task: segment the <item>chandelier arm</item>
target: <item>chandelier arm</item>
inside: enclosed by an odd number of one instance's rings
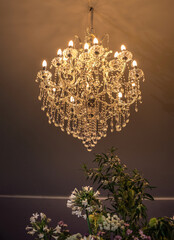
[[[101,40],[102,45],[104,45],[104,41],[106,40],[106,46],[109,50],[109,34],[107,33],[105,33]]]
[[[73,36],[75,37],[75,42],[77,40],[80,46],[80,49],[82,47],[82,43],[81,38],[77,35]]]

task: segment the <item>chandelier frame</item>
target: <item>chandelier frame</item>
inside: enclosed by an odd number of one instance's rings
[[[109,49],[109,35],[106,33],[100,41],[96,38],[93,23],[94,13],[94,9],[91,5],[89,8],[90,16],[90,26],[87,30],[84,40],[84,46],[79,36],[75,35],[75,40],[69,42],[68,47],[63,50],[59,49],[57,53],[57,57],[54,57],[51,62],[50,69],[55,71],[53,75],[47,68],[47,63],[45,59],[42,64],[43,68],[37,75],[36,80],[39,84],[40,93],[38,99],[43,102],[41,109],[46,112],[49,124],[53,123],[55,126],[81,140],[89,152],[102,137],[106,137],[109,123],[112,133],[115,127],[118,132],[129,122],[130,110],[131,105],[135,104],[135,111],[138,111],[137,103],[142,101],[140,86],[141,80],[145,80],[143,71],[137,67],[137,62],[133,59],[133,55],[123,44],[121,47],[121,52],[115,52],[114,57],[112,55],[113,51]]]

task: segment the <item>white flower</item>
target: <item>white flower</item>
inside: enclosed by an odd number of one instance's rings
[[[91,213],[91,211],[92,213],[95,209],[100,210],[100,201],[96,198],[99,194],[99,191],[95,192],[94,192],[92,187],[88,186],[82,187],[82,190],[79,191],[75,188],[71,195],[70,196],[68,201],[67,202],[67,207],[72,209],[72,213],[73,215],[77,215],[78,217],[82,217],[86,218],[86,210]],[[86,196],[85,198],[83,197]]]
[[[82,204],[83,206],[87,206],[88,204],[88,203],[87,199],[83,200],[82,199]]]
[[[110,225],[109,224],[105,224],[104,227],[105,230],[110,230]]]
[[[98,197],[100,194],[99,190],[98,192],[97,190],[94,194],[95,197]]]
[[[57,240],[58,238],[58,236],[56,236],[52,235],[53,238]]]
[[[75,210],[77,211],[72,211],[72,215],[78,215],[76,216],[81,217],[82,216],[81,211]]]
[[[45,235],[41,233],[39,234],[38,235],[39,238],[43,238],[44,236]]]
[[[46,215],[44,213],[40,213],[40,215],[41,219],[47,218],[46,217]]]
[[[26,230],[30,230],[34,228],[28,226],[27,225]]]
[[[119,217],[117,215],[113,215],[112,218],[114,220],[119,220]]]
[[[43,229],[43,231],[48,232],[49,232],[48,226],[46,225]]]
[[[70,208],[72,207],[72,202],[73,201],[69,200],[67,202],[67,207]]]
[[[75,188],[73,192],[72,191],[72,195],[77,195],[75,194],[79,191]]]
[[[33,230],[28,232],[27,233],[27,234],[34,235],[35,233],[35,231]]]
[[[94,190],[93,189],[93,188],[89,186],[84,186],[86,187],[82,187],[83,190],[87,192]]]
[[[86,210],[90,213],[94,212],[93,211],[93,207],[91,206],[92,207],[87,207]]]
[[[33,216],[36,220],[39,216],[39,215],[36,211],[35,215],[33,212]]]
[[[30,218],[30,223],[35,223],[36,221],[35,217],[33,216],[31,217]]]
[[[75,199],[76,197],[75,193],[73,193],[70,195],[70,199]]]
[[[107,213],[107,217],[103,216],[102,219],[103,223],[102,221],[102,225],[101,223],[100,226],[99,226],[101,230],[109,230],[115,232],[120,226],[122,230],[123,228],[124,230],[124,222],[123,220],[119,220],[121,219],[116,215],[111,216],[110,213]]]
[[[54,230],[54,233],[61,233],[61,228],[58,224]]]
[[[81,187],[84,189],[82,190],[88,191],[89,187],[90,186]]]

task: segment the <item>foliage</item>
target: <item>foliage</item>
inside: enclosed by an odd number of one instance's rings
[[[174,240],[174,218],[162,217],[160,218],[151,218],[148,224],[144,229],[145,232],[151,236],[153,240],[159,239],[157,240]]]
[[[153,197],[146,191],[152,188],[149,183],[136,169],[131,172],[133,173],[128,173],[125,165],[121,163],[119,158],[114,153],[115,149],[113,147],[108,154],[97,154],[94,161],[99,167],[88,169],[86,165],[83,166],[84,170],[87,175],[87,179],[91,179],[94,183],[97,181],[99,185],[98,188],[107,191],[108,195],[107,199],[112,207],[110,210],[112,214],[118,214],[122,217],[124,221],[131,223],[131,227],[134,228],[140,227],[142,223],[146,221],[147,216],[146,207],[143,203],[143,200],[147,199],[149,200],[153,200]]]

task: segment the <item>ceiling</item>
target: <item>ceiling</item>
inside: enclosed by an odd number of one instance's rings
[[[107,137],[100,140],[95,148],[91,153],[87,152],[80,141],[48,124],[46,116],[40,109],[41,105],[37,98],[39,92],[38,87],[34,80],[44,57],[49,61],[56,55],[57,48],[65,48],[76,33],[83,38],[89,19],[87,0],[18,0],[14,1],[0,0],[1,7],[0,12],[1,43],[0,66],[0,102],[1,114],[0,121],[1,145],[0,194],[25,194],[68,195],[73,188],[86,184],[80,167],[84,161],[90,165],[95,153],[106,151],[112,146],[118,147],[118,156],[131,168],[139,168],[151,182],[158,187],[153,194],[160,196],[173,196],[174,140],[174,79],[173,75],[174,39],[174,32],[173,28],[174,16],[173,12],[174,6],[174,0],[99,0],[93,1],[95,14],[94,21],[97,37],[101,38],[106,32],[110,34],[110,48],[115,51],[119,49],[121,44],[125,44],[129,50],[133,52],[136,60],[145,73],[146,81],[142,85],[143,104],[139,105],[139,112],[132,111],[129,124],[119,133],[108,133]]]

